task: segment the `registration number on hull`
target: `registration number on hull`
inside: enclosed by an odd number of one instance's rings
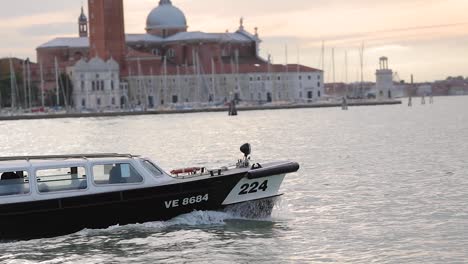
[[[209,200],[209,195],[207,194],[203,195],[201,195],[183,198],[174,200],[166,201],[164,202],[167,209],[172,208],[174,208],[182,206],[187,206],[201,203],[210,201]]]
[[[257,182],[247,183],[241,186],[241,190],[239,193],[239,195],[246,195],[252,193],[256,193],[260,191],[266,192],[268,188],[268,180],[266,180],[262,182],[263,183]]]

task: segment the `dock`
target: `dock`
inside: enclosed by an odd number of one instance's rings
[[[155,110],[143,111],[132,111],[110,112],[80,113],[35,114],[33,115],[29,114],[5,116],[6,115],[0,116],[0,121],[28,120],[51,119],[78,118],[114,117],[129,116],[157,115],[178,114],[202,113],[215,112],[228,112],[229,108],[227,107],[219,107],[217,108],[208,108],[186,109]],[[237,112],[253,111],[270,110],[293,109],[324,108],[342,108],[342,102],[318,102],[320,103],[303,104],[275,105],[242,106],[237,107]],[[348,107],[369,106],[394,105],[398,105],[402,104],[402,101],[396,100],[378,101],[374,100],[368,100],[364,101],[353,101],[348,102]]]

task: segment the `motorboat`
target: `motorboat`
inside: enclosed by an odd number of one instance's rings
[[[125,225],[168,220],[177,216],[195,211],[221,211],[247,204],[256,204],[243,214],[247,217],[270,216],[277,197],[281,196],[280,187],[286,175],[299,170],[299,163],[293,162],[252,163],[251,158],[251,144],[244,144],[241,148],[244,157],[237,160],[235,165],[216,168],[194,167],[173,170],[168,173],[150,159],[130,154],[84,154],[37,156],[7,157],[0,158],[0,240],[19,240],[52,237],[74,233],[84,229],[101,229],[117,225]]]

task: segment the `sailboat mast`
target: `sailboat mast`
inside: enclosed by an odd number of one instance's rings
[[[142,71],[141,62],[139,58],[138,58],[137,62],[138,76],[138,88],[140,92],[143,87],[143,97],[144,95],[143,106],[145,112],[147,109],[147,94],[146,85],[144,82],[143,84],[144,78],[142,78]]]
[[[326,42],[322,41],[321,54],[321,68],[324,73],[325,70],[325,43]]]
[[[286,75],[284,79],[285,85],[285,91],[288,91],[289,89],[289,77],[288,60],[288,46],[286,43],[285,48],[285,69]],[[288,94],[288,92],[285,93]]]
[[[155,90],[156,90],[155,88],[155,84],[153,71],[153,67],[150,67],[150,78],[151,88],[150,92],[151,90],[151,95],[153,99],[152,102],[152,108],[155,108],[155,100],[156,98],[155,93],[156,95]]]
[[[346,97],[348,97],[348,52],[346,49],[345,54],[345,81],[346,93]]]
[[[332,48],[332,67],[333,83],[333,92],[332,90],[333,95],[336,95],[335,84],[336,86],[336,81],[335,64],[335,50],[336,49]]]
[[[348,51],[345,51],[345,83],[348,83]]]
[[[27,85],[26,68],[25,60],[24,59],[22,63],[23,77],[23,107],[26,108],[27,108],[26,88]]]
[[[40,70],[41,86],[41,105],[44,109],[45,106],[44,93],[44,87],[45,85],[43,71],[43,65],[41,60],[40,65]]]
[[[215,76],[216,72],[215,67],[214,57],[212,57],[211,59],[211,63],[212,77],[211,76],[212,83],[211,81],[212,87],[212,95],[211,95],[214,102],[215,94]]]
[[[364,43],[362,43],[362,45],[360,49],[360,67],[361,73],[360,88],[360,92],[359,96],[361,96],[363,93],[363,89],[364,89],[363,85],[364,81],[364,72],[363,74],[364,68]]]
[[[59,73],[57,57],[54,58],[55,70],[56,86],[56,106],[59,106],[60,102],[59,88]]]
[[[11,101],[11,109],[14,110],[16,106],[16,79],[14,71],[13,63],[11,58],[11,56],[9,60],[10,68],[10,75]]]
[[[236,72],[235,79],[234,79],[236,83],[235,84],[235,88],[234,97],[236,101],[241,97],[241,91],[242,93],[240,82],[239,63],[239,51],[240,50],[236,49],[235,54],[235,70]]]
[[[165,100],[166,98],[168,93],[167,76],[167,58],[168,57],[164,56],[163,63],[163,70],[164,86],[163,91],[164,89],[164,96],[163,94],[164,99],[162,100],[167,101]]]
[[[28,58],[27,63],[27,77],[28,95],[28,108],[31,109],[32,107],[32,101],[31,94],[32,96],[31,87],[31,75],[30,62]]]

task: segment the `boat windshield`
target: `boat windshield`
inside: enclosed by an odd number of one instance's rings
[[[153,175],[157,177],[163,175],[163,174],[151,161],[147,160],[143,160],[142,162],[145,168],[149,170]]]

